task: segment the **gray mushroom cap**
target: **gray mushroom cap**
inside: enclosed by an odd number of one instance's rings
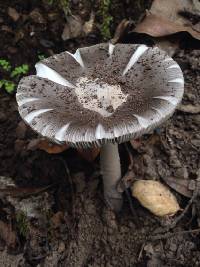
[[[23,78],[19,84],[16,97],[20,114],[24,121],[32,127],[39,134],[57,143],[67,143],[73,146],[89,147],[95,145],[100,146],[108,142],[116,142],[120,143],[140,136],[152,130],[171,116],[182,99],[184,88],[184,81],[182,72],[178,64],[164,52],[156,47],[152,48],[145,45],[125,44],[103,44],[78,49],[75,54],[65,52],[45,59],[36,64],[37,74]]]

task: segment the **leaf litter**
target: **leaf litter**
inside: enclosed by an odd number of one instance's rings
[[[198,137],[200,116],[197,112],[179,110],[171,120],[150,136],[145,136],[140,140],[132,141],[133,148],[131,151],[133,159],[129,176],[130,180],[151,178],[164,181],[171,180],[167,183],[172,189],[174,181],[180,181],[181,190],[176,184],[175,190],[184,195],[191,192],[189,201],[180,195],[175,193],[184,210],[180,217],[158,220],[144,209],[132,198],[131,201],[140,223],[138,227],[133,216],[130,211],[130,206],[126,197],[123,211],[118,218],[108,211],[103,202],[100,179],[92,175],[95,169],[95,159],[94,164],[88,164],[77,156],[77,151],[70,149],[64,150],[59,156],[66,160],[69,169],[72,174],[70,183],[62,164],[54,158],[58,155],[46,153],[38,149],[27,150],[26,146],[31,140],[39,138],[28,130],[15,133],[19,119],[16,112],[15,100],[4,94],[0,94],[1,104],[0,109],[6,120],[2,119],[2,129],[0,136],[1,174],[7,177],[15,177],[16,182],[33,186],[34,183],[42,189],[49,184],[59,181],[60,186],[56,186],[55,190],[38,193],[44,198],[43,207],[43,218],[35,219],[31,221],[28,238],[19,242],[23,251],[22,267],[28,264],[39,264],[59,266],[90,266],[106,266],[107,262],[111,266],[120,266],[149,265],[153,262],[159,262],[160,266],[180,264],[187,266],[198,264],[199,260],[198,241],[198,229],[194,229],[200,217],[198,199],[196,182],[198,165],[198,152],[194,145]],[[198,77],[198,64],[196,60],[199,51],[188,48],[187,53],[179,48],[180,41],[173,40],[176,45],[176,51],[175,58],[183,69],[186,80],[186,87],[183,102],[184,106],[191,105],[197,107],[199,99],[198,91],[200,83]],[[20,59],[17,54],[15,59],[21,61],[24,54],[24,47],[31,47],[30,43],[23,38],[30,35],[27,31],[30,26],[33,33],[31,43],[43,50],[43,44],[37,42],[38,32],[44,40],[53,40],[47,49],[49,54],[55,53],[54,39],[44,32],[45,27],[50,27],[51,36],[60,38],[64,20],[60,17],[56,22],[61,26],[57,28],[56,23],[51,22],[42,24],[27,20],[28,28],[19,28],[25,33],[17,40],[24,44],[18,48]],[[198,21],[198,15],[196,11],[188,8],[189,16],[181,12],[179,19],[184,18],[187,26],[197,29]],[[4,44],[9,41],[9,34],[13,33],[12,25],[3,21],[4,29],[11,29],[3,32],[6,38],[2,40],[3,52],[15,51],[11,41],[9,51]],[[1,215],[6,216],[14,213],[12,204],[7,203],[4,194]],[[139,251],[148,233],[151,233],[149,239],[151,249],[145,249],[139,258]],[[127,152],[120,146],[124,174],[128,168]],[[75,50],[76,45],[60,42],[60,49],[66,48]],[[25,142],[20,146],[24,149],[13,150],[15,142],[19,140]],[[51,220],[57,213],[62,215],[54,220],[56,228],[51,227]],[[92,42],[84,39],[76,39],[77,45]],[[13,217],[11,230],[16,232],[17,240],[20,235],[15,229],[15,221]],[[190,217],[190,209],[194,207],[194,216]],[[7,217],[0,220],[9,225]],[[196,10],[199,4],[194,1],[189,1],[195,5]],[[164,42],[168,41],[170,37],[164,35]],[[127,36],[126,32],[119,39],[123,40]],[[161,6],[165,9],[164,1],[160,1]],[[47,198],[49,194],[53,198],[53,202]],[[40,14],[46,14],[39,8]],[[34,50],[31,56],[30,62],[32,62]],[[22,20],[21,15],[16,24]],[[8,260],[4,258],[3,266]],[[85,181],[80,185],[80,179]],[[30,194],[27,199],[33,199]],[[151,235],[159,233],[157,237]],[[46,15],[43,20],[48,20]],[[174,10],[177,17],[177,9]],[[170,229],[169,224],[174,225]],[[123,9],[119,9],[121,14]],[[77,172],[77,177],[73,179]],[[18,8],[14,6],[18,12]]]

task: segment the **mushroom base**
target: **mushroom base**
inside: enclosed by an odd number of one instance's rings
[[[117,191],[117,185],[121,177],[121,167],[118,149],[118,144],[113,144],[109,143],[104,145],[101,149],[100,157],[101,169],[103,179],[104,189],[104,196],[107,203],[109,207],[113,210],[117,212],[120,211],[123,203],[122,194]]]

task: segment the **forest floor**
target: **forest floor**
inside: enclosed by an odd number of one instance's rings
[[[15,94],[9,94],[2,88],[0,94],[0,172],[1,189],[5,183],[5,177],[11,177],[17,185],[17,197],[6,195],[0,191],[0,267],[33,266],[101,267],[162,266],[200,266],[200,198],[198,194],[183,217],[174,227],[170,227],[181,212],[174,217],[162,219],[157,218],[145,209],[133,198],[132,201],[137,217],[132,214],[128,200],[124,194],[124,203],[122,211],[116,215],[106,207],[103,198],[102,183],[99,173],[99,157],[92,162],[85,161],[74,149],[69,149],[59,154],[50,154],[34,148],[38,138],[36,134],[22,122],[17,110]],[[113,36],[115,28],[123,18],[132,18],[133,24],[137,22],[148,7],[150,1],[132,8],[134,1],[115,1],[111,9],[112,21],[110,33],[100,28],[101,20],[98,10],[99,2],[92,6],[90,1],[84,1],[84,5],[80,5],[79,1],[74,1],[68,8],[67,13],[81,14],[81,18],[84,22],[90,18],[92,8],[97,15],[94,30],[87,34],[77,33],[77,36],[70,39],[63,35],[63,30],[66,25],[64,12],[56,6],[39,1],[33,1],[9,0],[0,2],[0,58],[9,60],[14,68],[26,63],[29,67],[29,74],[34,73],[34,66],[41,56],[48,56],[66,50],[73,51],[77,48],[98,43],[109,35]],[[160,128],[150,135],[146,135],[138,141],[137,145],[130,147],[134,161],[133,170],[136,178],[143,179],[155,179],[163,182],[170,178],[179,181],[184,180],[191,190],[191,195],[195,188],[194,183],[198,176],[200,140],[200,113],[199,109],[200,97],[200,83],[199,66],[200,50],[188,47],[183,49],[177,49],[173,57],[179,63],[185,78],[185,91],[182,106],[177,110],[172,118]],[[123,172],[125,173],[129,164],[127,152],[123,144],[119,146]],[[174,191],[181,208],[185,208],[190,199]],[[9,73],[2,71],[2,79],[9,79]],[[21,193],[20,188],[27,188],[25,196]]]

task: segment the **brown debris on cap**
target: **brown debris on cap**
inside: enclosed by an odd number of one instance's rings
[[[16,96],[20,114],[24,120],[28,124],[38,133],[57,143],[67,143],[73,146],[88,147],[96,145],[100,146],[108,142],[123,142],[140,136],[150,131],[171,116],[182,99],[184,87],[184,81],[181,69],[175,61],[157,48],[150,48],[145,45],[125,44],[99,44],[94,46],[78,49],[75,54],[65,52],[55,55],[36,64],[37,74],[23,78],[19,84]]]

